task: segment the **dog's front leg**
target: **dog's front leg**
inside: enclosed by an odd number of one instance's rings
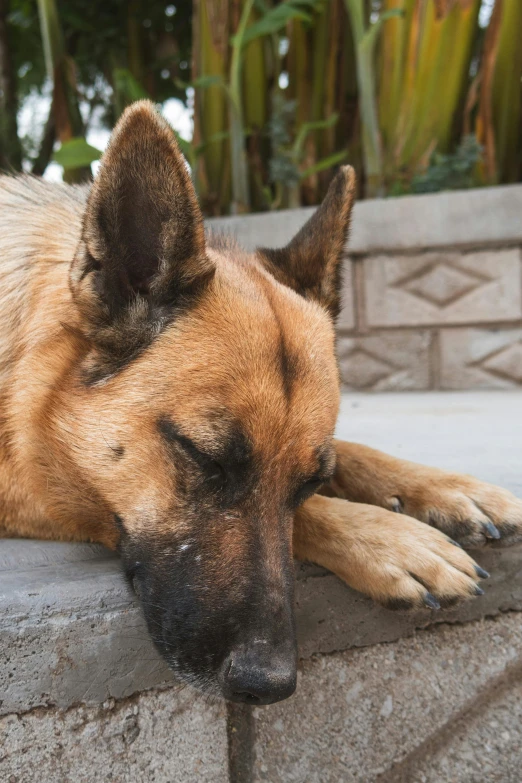
[[[374,506],[350,502],[337,498],[315,495],[296,511],[294,523],[294,554],[298,559],[313,562],[328,568],[345,581],[348,585],[390,608],[408,608],[425,606],[432,608],[453,604],[460,600],[483,594],[477,582],[487,575],[462,549],[454,545],[448,537],[439,531],[414,519]]]
[[[499,540],[506,545],[522,540],[522,502],[507,490],[480,481],[470,476],[427,467],[393,457],[359,444],[336,441],[337,463],[334,478],[326,488],[325,492],[351,501],[371,504],[408,515],[439,529],[463,545],[471,548],[482,545],[488,540]]]

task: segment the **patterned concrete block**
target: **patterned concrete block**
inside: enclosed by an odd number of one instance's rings
[[[100,707],[77,706],[64,711],[53,708],[39,708],[25,714],[12,714],[0,719],[0,780],[4,783],[28,783],[33,780],[42,783],[91,783],[95,781],[115,783],[171,783],[178,781],[185,783],[226,783],[228,779],[228,760],[225,707],[193,694],[190,689],[180,692],[171,689],[162,691],[150,691],[122,701],[109,700]]]
[[[427,757],[429,748],[439,749],[439,737],[451,738],[479,711],[484,728],[496,719],[496,704],[501,684],[509,677],[519,684],[521,676],[522,614],[507,614],[499,618],[461,626],[444,626],[418,633],[415,639],[312,659],[302,664],[296,695],[286,702],[254,710],[257,742],[254,781],[283,781],[298,783],[371,783],[375,781],[420,783],[422,779],[414,770]],[[510,755],[509,768],[520,767],[520,745],[516,743],[518,717],[505,715],[501,731],[509,732],[513,725],[512,743],[505,737],[504,747]],[[426,780],[462,782],[500,780],[504,783],[519,778],[467,777],[464,766],[455,765],[451,775],[430,776]],[[488,753],[479,743],[480,731],[470,727],[476,753]],[[487,745],[498,743],[495,730]]]
[[[441,385],[443,389],[507,389],[520,387],[522,383],[522,329],[481,329],[466,328],[441,330],[440,337],[441,363],[440,367],[441,377]]]
[[[521,274],[521,254],[519,248],[462,254],[447,252],[426,253],[414,256],[376,256],[365,259],[365,294],[367,321],[370,326],[444,325],[479,323],[491,323],[520,319],[522,315]]]
[[[355,327],[354,284],[353,286],[354,270],[354,264],[349,258],[344,261],[343,277],[342,300],[342,308],[337,321],[337,328],[341,330],[352,331]]]
[[[430,388],[430,354],[431,334],[425,330],[396,330],[388,332],[382,332],[362,337],[339,337],[338,342],[338,351],[342,381],[346,389],[372,391],[424,390]]]

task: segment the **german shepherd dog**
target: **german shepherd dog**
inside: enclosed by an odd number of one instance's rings
[[[322,205],[286,248],[246,253],[231,240],[205,236],[202,217],[188,171],[171,129],[147,101],[132,105],[119,121],[90,190],[21,177],[0,178],[0,465],[0,535],[97,542],[120,551],[124,567],[141,601],[151,636],[172,669],[184,680],[231,700],[262,704],[284,699],[295,690],[297,650],[293,607],[294,557],[323,565],[356,589],[391,607],[437,607],[483,593],[477,582],[488,575],[453,541],[472,547],[500,537],[506,544],[522,538],[522,502],[506,491],[468,477],[415,465],[358,445],[333,440],[339,401],[339,375],[335,357],[334,320],[339,310],[341,267],[355,188],[354,170],[346,166],[337,173]]]

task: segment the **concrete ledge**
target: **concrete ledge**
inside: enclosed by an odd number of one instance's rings
[[[352,254],[366,254],[388,251],[406,251],[449,246],[466,247],[517,245],[522,244],[522,185],[513,185],[415,196],[361,201],[355,205],[348,251]],[[211,219],[206,222],[212,229],[234,234],[245,248],[252,249],[257,246],[277,247],[286,244],[313,213],[314,207],[244,216]]]
[[[122,699],[141,691],[171,682],[171,674],[152,646],[138,605],[120,571],[118,558],[100,547],[27,541],[0,541],[0,714],[23,712],[41,706],[68,707],[79,704],[101,704],[109,698]],[[350,394],[343,401],[338,431],[340,436],[369,444],[407,458],[452,469],[458,468],[522,493],[522,482],[517,455],[522,438],[522,397],[507,393],[384,395],[377,397]],[[350,590],[331,574],[312,566],[298,566],[297,611],[301,657],[395,640],[436,622],[463,622],[509,610],[522,610],[522,547],[504,550],[492,549],[476,554],[478,559],[492,574],[484,597],[455,610],[444,612],[393,613]],[[485,445],[495,444],[495,451]]]
[[[224,704],[209,704],[208,700],[187,690],[172,689],[148,692],[120,701],[109,700],[100,706],[77,706],[64,711],[53,708],[39,708],[21,715],[10,715],[0,719],[0,780],[4,783],[88,783],[103,781],[114,783],[223,783],[229,782],[226,719]]]

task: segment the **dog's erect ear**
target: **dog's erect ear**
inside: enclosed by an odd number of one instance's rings
[[[349,227],[351,210],[355,196],[356,181],[354,169],[349,166],[343,166],[332,181],[322,204],[286,247],[279,249],[259,248],[258,252],[263,259],[268,270],[281,282],[290,287],[306,298],[316,300],[328,310],[334,318],[339,314],[340,306],[341,271]]]
[[[193,297],[214,274],[214,266],[206,255],[203,221],[190,175],[171,128],[159,115],[150,101],[140,101],[127,109],[116,126],[89,195],[83,224],[82,239],[71,269],[71,285],[74,297],[92,338],[109,350],[111,341],[117,341],[119,351],[125,343],[127,352],[134,350],[179,308]]]

